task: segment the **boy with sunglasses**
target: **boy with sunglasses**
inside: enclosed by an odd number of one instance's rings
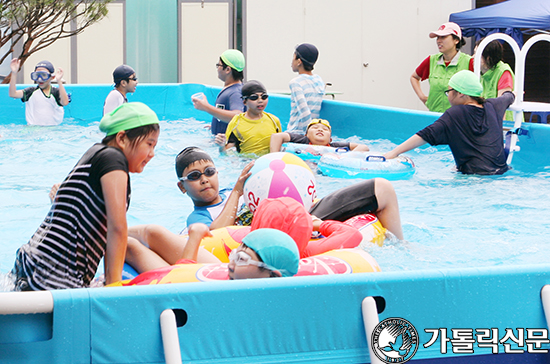
[[[63,75],[63,71],[60,67],[56,72],[51,62],[47,61],[41,61],[35,66],[35,70],[31,74],[31,79],[38,85],[35,87],[29,87],[22,90],[16,90],[16,77],[21,65],[20,59],[15,58],[10,62],[11,74],[9,92],[9,97],[21,99],[26,105],[26,120],[29,125],[40,125],[45,126],[58,125],[63,121],[64,113],[63,106],[66,106],[70,101],[69,97],[63,85],[62,79]],[[52,87],[51,83],[55,78],[58,83],[58,87]]]
[[[271,135],[270,144],[270,152],[280,152],[281,148],[284,143],[291,143],[306,144],[324,146],[328,146],[336,148],[347,148],[348,150],[359,151],[370,151],[367,145],[350,142],[332,142],[331,131],[331,125],[327,120],[321,119],[313,119],[308,125],[305,134],[284,132]]]
[[[137,75],[133,68],[127,65],[123,64],[114,69],[113,76],[114,88],[108,95],[105,100],[103,110],[103,115],[108,114],[122,104],[128,102],[126,95],[129,93],[134,93],[138,83]]]
[[[264,86],[261,82],[253,80],[244,84],[242,88],[242,98],[247,110],[245,113],[239,114],[233,117],[226,131],[225,136],[219,135],[216,137],[215,142],[220,145],[222,151],[226,151],[231,148],[236,148],[237,152],[247,156],[260,156],[269,153],[269,145],[271,135],[282,131],[281,123],[277,117],[264,111],[268,103],[268,95]]]

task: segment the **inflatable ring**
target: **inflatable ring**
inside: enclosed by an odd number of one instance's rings
[[[349,152],[349,148],[336,148],[328,146],[314,145],[306,144],[290,143],[286,143],[284,147],[283,146],[283,151],[294,154],[299,157],[305,161],[310,160],[315,161],[319,161],[323,155],[330,153],[342,153]]]
[[[247,235],[250,231],[250,227],[236,226],[230,226],[217,229],[211,231],[213,237],[204,238],[199,245],[217,257],[222,263],[229,263],[229,252],[240,245],[243,237]],[[382,247],[385,237],[386,229],[382,226],[375,214],[363,214],[348,219],[344,223],[358,229],[363,236],[362,244],[376,244]]]
[[[351,152],[345,153],[328,153],[323,155],[318,162],[318,166],[322,174],[332,177],[339,178],[358,178],[369,179],[377,177],[382,177],[389,180],[393,180],[404,179],[412,177],[416,171],[414,163],[409,157],[401,155],[393,159],[388,160],[379,153],[371,152]]]
[[[322,254],[301,259],[298,272],[295,276],[329,275],[338,274],[367,273],[382,271],[373,257],[363,250],[359,248],[353,249],[347,249],[333,250]],[[192,264],[178,263],[174,265],[153,270],[143,273],[131,280],[121,282],[121,286],[144,285],[178,283],[211,281],[228,280],[228,263],[204,264]]]

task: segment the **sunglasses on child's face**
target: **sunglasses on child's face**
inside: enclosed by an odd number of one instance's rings
[[[205,168],[204,172],[194,171],[190,172],[186,177],[181,177],[179,180],[183,182],[187,180],[191,181],[195,181],[200,179],[200,178],[203,174],[207,177],[211,177],[217,173],[217,171],[215,167],[209,167]]]
[[[31,80],[36,81],[44,81],[44,82],[50,79],[52,75],[52,74],[49,73],[44,71],[36,71],[31,73]]]
[[[261,97],[262,100],[264,100],[268,99],[269,95],[267,94],[262,94],[261,96],[256,94],[254,94],[244,98],[250,100],[255,101],[259,99]]]

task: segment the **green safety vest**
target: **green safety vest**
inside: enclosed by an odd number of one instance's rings
[[[509,65],[501,61],[499,61],[494,67],[482,75],[481,79],[483,87],[483,92],[482,96],[487,99],[488,98],[496,98],[498,94],[498,83],[502,75],[505,71],[509,71],[511,74],[514,81],[514,74]],[[506,111],[505,120],[509,120],[513,121],[513,111]]]
[[[435,54],[430,56],[430,70],[429,79],[430,89],[426,105],[430,111],[439,112],[443,112],[451,107],[447,97],[444,92],[448,89],[448,82],[453,75],[459,71],[469,69],[470,56],[459,51],[448,66],[445,66],[442,53]]]

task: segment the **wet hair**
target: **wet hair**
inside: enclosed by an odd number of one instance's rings
[[[482,97],[470,96],[468,97],[470,97],[479,104],[482,105],[484,105],[486,101],[486,99]]]
[[[229,66],[220,58],[219,60],[223,67],[221,67],[225,70],[228,67],[230,67],[231,71],[232,77],[235,81],[241,81],[244,79],[244,75],[243,71],[237,71],[236,69],[232,68]]]
[[[458,40],[458,43],[456,45],[456,49],[459,50],[460,50],[460,48],[466,44],[466,42],[463,37],[459,38],[459,37],[453,34],[451,34],[453,38],[453,39]]]
[[[124,131],[126,135],[130,142],[130,146],[131,145],[133,149],[137,144],[143,140],[152,133],[160,130],[159,124],[149,124],[142,126],[138,127],[127,130]],[[107,136],[102,140],[101,144],[108,144],[116,138],[117,133]]]
[[[499,40],[494,40],[489,42],[483,50],[482,56],[488,69],[491,69],[497,65],[500,60],[501,62],[503,55],[503,46]],[[480,40],[475,43],[478,47],[482,40],[481,38]]]

